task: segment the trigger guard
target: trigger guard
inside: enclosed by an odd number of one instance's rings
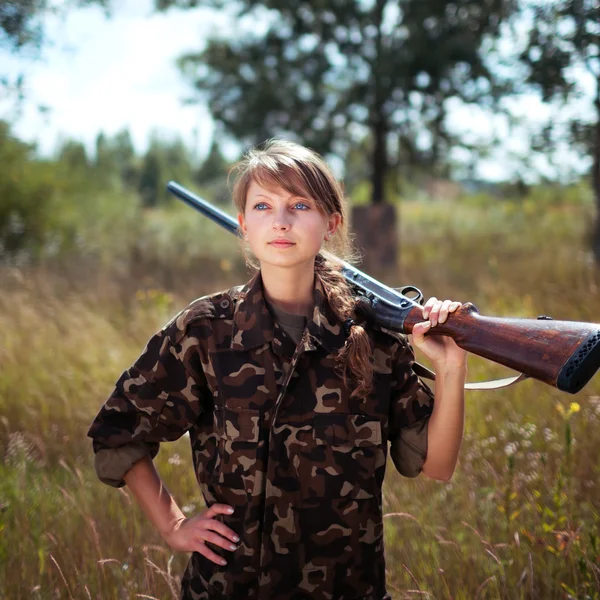
[[[420,289],[412,285],[408,285],[400,287],[394,289],[403,295],[407,295],[407,292],[416,292],[416,297],[410,299],[416,303],[422,305],[424,304],[424,298],[423,294]]]

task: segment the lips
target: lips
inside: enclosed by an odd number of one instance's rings
[[[278,239],[276,240],[271,241],[273,242],[269,242],[270,245],[284,247],[295,245],[291,241],[283,239]]]

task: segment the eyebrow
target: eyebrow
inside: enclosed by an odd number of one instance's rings
[[[288,199],[288,200],[293,199],[300,199],[306,201],[312,201],[312,199],[307,197],[295,195],[291,195]],[[256,194],[253,198],[255,199],[260,198],[265,198],[271,201],[272,197],[266,195],[261,193],[258,193],[260,194]],[[278,196],[274,196],[278,198],[280,197]]]

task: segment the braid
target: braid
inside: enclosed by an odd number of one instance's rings
[[[355,301],[352,294],[351,289],[341,271],[340,267],[318,254],[315,260],[315,272],[320,278],[327,295],[330,307],[339,320],[346,323],[350,320],[354,321],[348,324],[348,335],[346,343],[340,350],[336,358],[336,367],[346,387],[354,387],[350,397],[366,398],[372,390],[373,380],[373,367],[371,363],[372,347],[368,334],[362,325],[354,322],[357,318],[355,311]]]

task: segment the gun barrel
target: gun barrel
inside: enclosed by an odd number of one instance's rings
[[[367,298],[371,301],[387,304],[388,309],[393,310],[393,317],[388,321],[382,321],[382,325],[398,331],[403,331],[403,320],[410,309],[420,305],[397,290],[387,286],[357,269],[345,261],[326,251],[321,251],[322,255],[328,259],[341,265],[341,271],[345,278],[354,288],[363,289],[367,288],[369,292]],[[236,219],[212,205],[207,201],[193,193],[174,181],[170,181],[167,185],[167,190],[230,232],[240,237],[239,226]]]
[[[193,208],[203,213],[203,214],[235,235],[240,236],[239,226],[237,220],[226,213],[188,190],[174,181],[169,181],[166,189],[175,195]]]

